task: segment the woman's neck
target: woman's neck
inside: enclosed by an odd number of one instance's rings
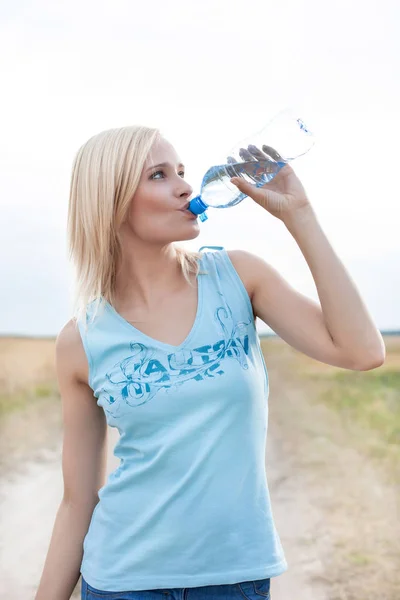
[[[135,306],[145,308],[157,307],[157,302],[167,294],[172,293],[186,283],[176,253],[176,249],[172,244],[162,247],[146,244],[131,244],[124,246],[121,259],[118,267],[115,280],[114,305],[116,309]]]

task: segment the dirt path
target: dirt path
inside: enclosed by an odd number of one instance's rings
[[[400,598],[400,579],[397,571],[400,564],[398,506],[398,490],[382,481],[375,468],[353,449],[334,413],[311,400],[306,389],[298,384],[290,369],[293,354],[287,347],[272,347],[267,360],[270,378],[270,412],[266,464],[275,519],[289,564],[289,570],[283,575],[272,580],[272,600],[366,600],[372,596],[381,600],[394,600]],[[25,600],[33,598],[40,576],[57,510],[62,494],[61,455],[61,419],[59,403],[48,400],[36,409],[12,417],[8,426],[1,431],[0,452],[2,459],[0,466],[0,597],[9,600]],[[110,429],[108,472],[117,465],[112,453],[117,433]],[[72,598],[79,598],[79,583]]]

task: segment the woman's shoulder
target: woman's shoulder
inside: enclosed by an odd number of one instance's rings
[[[86,382],[87,380],[88,366],[87,359],[76,318],[71,318],[62,328],[57,335],[55,348],[56,354],[57,369],[67,370],[70,371],[71,375],[75,374],[77,378]]]
[[[80,335],[78,327],[76,318],[71,318],[62,328],[59,332],[56,339],[56,348],[61,349],[61,351],[66,351],[76,347],[80,339]]]

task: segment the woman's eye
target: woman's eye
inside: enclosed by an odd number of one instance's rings
[[[156,179],[156,176],[160,174],[164,175],[164,172],[162,171],[158,171],[156,172],[151,175],[151,179]]]
[[[160,175],[164,176],[164,171],[160,170],[152,174],[150,178],[153,179],[157,179],[159,178],[155,176],[162,174]],[[186,172],[183,171],[179,172],[179,174],[183,179],[185,177],[185,173]]]

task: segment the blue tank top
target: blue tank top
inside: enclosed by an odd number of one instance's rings
[[[113,452],[121,461],[98,493],[99,498],[84,540],[81,572],[88,584],[105,591],[140,590],[230,584],[276,576],[287,570],[286,559],[274,524],[265,470],[265,453],[268,413],[268,377],[255,325],[250,298],[226,251],[221,249],[202,253],[198,278],[198,306],[194,325],[184,341],[178,347],[159,342],[136,329],[108,304],[86,331],[82,323],[78,323],[89,366],[89,384],[111,427],[116,427],[121,435]]]

